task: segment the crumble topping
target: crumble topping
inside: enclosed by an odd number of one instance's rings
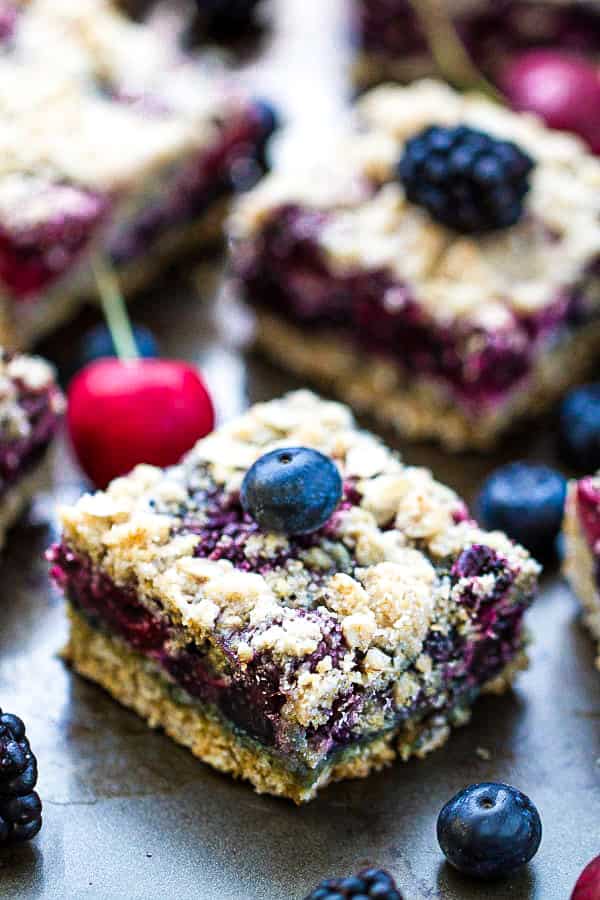
[[[277,400],[260,404],[197,444],[178,466],[165,470],[139,465],[129,476],[115,480],[106,491],[82,497],[75,506],[60,510],[66,545],[89,559],[120,586],[132,585],[141,601],[161,605],[194,642],[225,642],[243,669],[266,652],[282,666],[293,689],[281,714],[317,726],[330,716],[332,699],[355,683],[372,687],[388,683],[414,665],[421,681],[428,678],[432,663],[424,640],[433,632],[446,633],[451,626],[468,632],[470,619],[459,598],[466,585],[449,571],[464,550],[478,543],[495,549],[519,591],[532,593],[539,568],[526,552],[500,533],[487,534],[464,518],[464,504],[453,491],[438,484],[426,470],[406,466],[375,437],[357,429],[347,408],[325,401],[304,390]],[[332,456],[347,485],[350,478],[354,486],[324,529],[304,545],[279,535],[250,533],[251,556],[260,547],[261,565],[246,570],[229,559],[195,556],[215,492],[233,502],[244,472],[260,455],[277,447],[305,444]],[[486,598],[494,588],[494,577],[485,572],[469,579],[469,603]],[[411,677],[402,679],[394,689],[398,696],[411,697],[416,689]]]
[[[3,119],[1,173],[37,173],[50,179],[69,180],[111,192],[123,190],[216,142],[223,122],[248,105],[225,76],[180,53],[150,28],[131,21],[107,0],[31,0],[22,11],[13,41],[0,56],[0,114]],[[9,189],[0,184],[0,197]]]
[[[511,325],[515,315],[531,314],[556,301],[564,290],[573,287],[600,256],[600,164],[577,138],[550,130],[530,114],[515,113],[477,95],[462,95],[437,81],[425,80],[406,87],[386,85],[369,92],[357,103],[355,134],[344,137],[337,153],[311,169],[274,172],[239,202],[231,218],[230,233],[238,242],[260,242],[260,231],[279,208],[291,205],[318,210],[323,218],[314,236],[331,270],[343,275],[359,269],[389,271],[398,281],[408,283],[416,301],[437,321],[448,323],[463,318],[489,330]],[[450,125],[461,122],[517,143],[536,160],[524,218],[510,230],[482,236],[460,236],[432,220],[425,211],[408,203],[394,172],[406,140],[430,124]]]
[[[0,348],[0,435],[3,441],[23,440],[31,434],[32,426],[27,406],[22,403],[24,392],[40,394],[55,386],[55,375],[53,367],[40,357],[18,355],[12,356]],[[62,413],[64,406],[64,399],[58,390],[52,390],[48,398],[50,410],[58,416]]]

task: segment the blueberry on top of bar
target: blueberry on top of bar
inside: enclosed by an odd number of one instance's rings
[[[255,407],[203,440],[175,467],[162,471],[145,465],[61,512],[63,543],[52,551],[53,573],[78,617],[141,655],[184,696],[217,709],[219,715],[274,756],[305,785],[290,795],[305,799],[330,777],[341,756],[347,762],[366,741],[377,760],[364,765],[363,775],[394,757],[393,740],[401,756],[424,753],[445,739],[450,723],[461,719],[482,687],[501,687],[523,663],[523,613],[533,598],[538,567],[525,550],[498,532],[485,533],[470,519],[460,498],[424,469],[406,466],[375,437],[358,429],[346,408],[303,391]],[[248,469],[266,453],[292,447],[310,447],[328,457],[338,469],[344,487],[339,505],[319,530],[292,535],[262,529],[240,504],[240,489]],[[261,775],[244,773],[261,789],[266,789]],[[103,678],[83,661],[77,666],[93,677]]]

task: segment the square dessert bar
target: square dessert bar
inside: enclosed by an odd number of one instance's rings
[[[41,358],[10,354],[0,348],[0,548],[4,543],[7,531],[12,526],[35,493],[44,486],[47,474],[46,470],[47,452],[58,427],[64,407],[64,399],[56,383],[52,367]]]
[[[599,643],[597,665],[600,669],[600,472],[595,476],[589,476],[570,484],[566,506],[564,529],[565,547],[564,572],[583,606],[585,623]]]
[[[95,293],[89,260],[98,252],[110,258],[128,292],[147,283],[163,265],[183,251],[218,238],[228,197],[264,171],[264,146],[273,123],[263,104],[251,102],[225,74],[182,54],[147,26],[130,21],[106,0],[31,0],[19,4],[0,0],[0,342],[11,347],[24,347],[68,317],[81,300]]]
[[[476,64],[493,77],[512,54],[536,47],[549,47],[600,57],[600,7],[592,0],[441,0],[467,49]],[[415,8],[414,0],[353,0],[353,36],[357,54],[353,75],[360,86],[368,86],[386,80],[407,81],[433,73],[436,69]]]
[[[436,482],[427,470],[406,466],[373,435],[357,429],[348,409],[303,391],[255,407],[203,440],[175,467],[164,470],[142,465],[103,492],[84,496],[73,506],[62,510],[63,541],[49,552],[53,576],[66,595],[72,629],[65,656],[75,668],[215,768],[250,781],[257,790],[305,802],[330,781],[367,776],[398,757],[422,756],[444,743],[452,726],[467,721],[471,705],[482,691],[502,691],[525,664],[523,614],[533,599],[539,567],[524,550],[502,534],[481,531],[455,492]],[[328,455],[338,466],[344,494],[330,519],[318,531],[294,537],[263,531],[240,504],[240,485],[249,467],[268,450],[307,446]]]
[[[540,412],[586,373],[600,350],[600,163],[574,138],[546,129],[532,116],[514,113],[478,95],[461,95],[441,83],[426,80],[407,87],[383,86],[365,94],[357,106],[357,123],[338,150],[314,165],[272,173],[239,201],[229,228],[234,242],[234,272],[243,295],[257,312],[259,344],[285,367],[325,385],[342,399],[412,438],[436,438],[452,449],[490,447],[518,418]],[[521,205],[521,217],[509,227],[461,232],[438,222],[426,206],[409,201],[402,177],[404,155],[412,168],[427,146],[433,181],[441,168],[442,189],[413,175],[412,188],[446,213],[479,214],[472,201],[476,151],[482,154],[481,178],[492,179],[479,192],[482,208],[491,197],[510,215]],[[493,180],[508,157],[532,166],[527,194]],[[449,184],[454,158],[466,171]],[[446,142],[462,143],[455,157],[448,159]],[[477,149],[490,143],[490,156]]]

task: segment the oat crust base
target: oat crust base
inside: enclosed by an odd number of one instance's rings
[[[350,343],[333,334],[311,334],[261,310],[258,314],[257,345],[272,359],[286,369],[323,387],[358,411],[370,414],[383,425],[410,439],[434,439],[453,451],[491,449],[498,441],[499,437],[519,420],[545,411],[572,386],[580,382],[592,368],[600,352],[600,322],[589,325],[542,354],[525,386],[516,392],[510,403],[497,410],[470,418],[457,407],[450,395],[433,381],[407,382],[399,368],[392,363],[363,354]]]
[[[122,642],[95,630],[74,609],[69,609],[71,629],[69,641],[62,655],[78,673],[100,685],[122,704],[138,713],[153,728],[162,728],[173,740],[190,749],[193,754],[219,771],[249,781],[257,792],[288,798],[299,804],[313,799],[320,788],[337,781],[366,777],[392,763],[397,756],[404,760],[414,756],[421,758],[444,744],[450,735],[450,724],[445,717],[439,716],[412,729],[403,729],[400,734],[391,733],[359,748],[359,755],[323,769],[315,783],[307,786],[281,767],[275,766],[269,757],[246,746],[231,732],[197,707],[187,707],[174,701],[165,692],[161,681],[140,663],[140,658],[125,647]],[[500,675],[483,688],[485,692],[501,693],[508,688],[517,672],[527,667],[527,655],[522,651]],[[455,724],[466,724],[470,715],[466,711]]]

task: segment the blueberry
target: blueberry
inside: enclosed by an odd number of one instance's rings
[[[519,462],[514,462],[495,470],[485,483],[480,493],[477,503],[479,517],[485,528],[501,530],[539,556],[549,556],[554,550],[555,542],[561,527],[566,491],[566,480],[561,474],[546,466]]]
[[[105,324],[100,324],[86,333],[82,340],[80,354],[82,366],[100,358],[116,356],[116,352],[111,334]],[[142,326],[134,326],[133,331],[138,353],[143,358],[158,358],[159,352],[157,341],[150,330]]]
[[[315,531],[325,524],[339,503],[342,493],[342,483],[338,470],[330,458],[312,449],[300,447],[275,450],[260,457],[244,476],[241,492],[242,507],[265,530],[289,534],[300,534]]]
[[[489,879],[505,876],[529,862],[538,850],[541,841],[542,827],[539,813],[529,798],[514,787],[499,783],[483,783],[469,786],[452,798],[443,808],[438,818],[437,833],[439,844],[448,862],[462,873],[481,879]]]
[[[561,454],[567,462],[583,472],[596,472],[600,467],[600,383],[583,386],[570,392],[561,404],[559,423],[559,437]]]

